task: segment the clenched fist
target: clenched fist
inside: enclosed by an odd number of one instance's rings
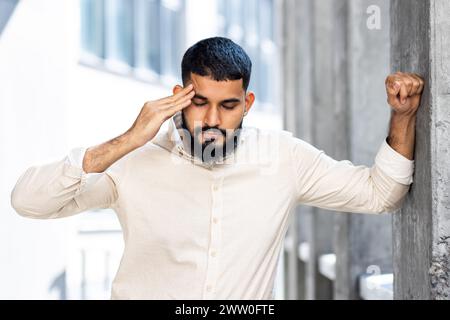
[[[424,86],[424,80],[418,75],[414,73],[407,73],[397,72],[388,76],[385,81],[387,94],[387,101],[396,113],[406,115],[415,115],[420,104],[420,101]]]

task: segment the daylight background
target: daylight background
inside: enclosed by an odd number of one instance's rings
[[[250,87],[256,94],[256,103],[243,124],[264,128],[288,130],[338,160],[348,159],[356,164],[372,166],[376,154],[387,134],[390,112],[386,99],[384,81],[393,64],[407,71],[429,74],[427,45],[431,46],[426,30],[430,0],[63,0],[0,0],[0,299],[108,299],[112,280],[117,270],[123,247],[122,234],[114,212],[107,210],[95,210],[64,219],[48,220],[25,219],[15,213],[10,204],[10,194],[18,178],[29,166],[62,159],[73,147],[87,147],[106,141],[128,129],[145,102],[170,95],[174,85],[180,83],[180,64],[182,55],[187,48],[203,38],[220,35],[228,37],[243,46],[254,62]],[[419,206],[435,202],[429,200],[414,204],[415,220],[406,215],[403,222],[392,225],[392,215],[360,215],[334,212],[303,206],[296,208],[280,257],[276,283],[276,299],[393,299],[393,274],[401,274],[399,290],[409,297],[411,292],[422,292],[429,284],[427,265],[431,264],[434,237],[426,227],[437,221],[448,224],[448,215],[437,219],[431,216],[442,211]],[[418,130],[419,151],[430,158],[428,147],[423,147],[432,131],[429,124],[422,121],[422,130]],[[420,196],[432,199],[429,183],[418,183]],[[447,18],[450,13],[450,6],[441,0],[434,0],[443,9],[435,11]],[[437,39],[444,45],[435,45],[437,52],[443,51],[450,35],[450,30]],[[426,173],[434,163],[424,161],[421,172]],[[401,262],[418,256],[422,260],[411,263]],[[417,290],[409,289],[419,277]],[[432,118],[425,114],[420,114],[419,120]],[[417,179],[428,179],[430,174],[422,174]],[[401,247],[405,254],[392,254]],[[417,267],[416,274],[408,271]]]

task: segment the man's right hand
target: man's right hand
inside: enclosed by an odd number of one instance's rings
[[[102,144],[87,149],[83,161],[83,169],[85,173],[98,172],[103,172],[116,161],[135,149],[144,145],[155,137],[163,123],[178,112],[191,104],[191,100],[195,94],[192,83],[175,94],[171,96],[154,101],[146,102],[142,108],[138,116],[131,127],[123,134]]]
[[[138,147],[142,146],[155,137],[162,124],[178,112],[191,104],[191,100],[195,93],[191,84],[184,88],[177,93],[171,96],[154,101],[150,101],[145,103],[135,121],[129,131],[134,141]]]

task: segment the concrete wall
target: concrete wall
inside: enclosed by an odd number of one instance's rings
[[[389,108],[386,102],[384,80],[389,71],[415,72],[423,76],[427,82],[417,120],[414,182],[401,210],[389,215],[376,216],[341,213],[331,214],[322,210],[298,208],[290,230],[286,255],[292,261],[287,267],[287,275],[297,272],[295,285],[287,278],[289,297],[294,298],[314,298],[359,299],[358,278],[369,273],[394,273],[394,299],[450,299],[450,205],[448,199],[450,180],[449,166],[450,158],[449,142],[450,136],[450,50],[450,2],[443,0],[346,0],[292,1],[286,0],[284,49],[285,127],[337,159],[349,159],[355,164],[372,165],[375,155],[388,132]],[[335,277],[332,290],[317,270],[318,259],[321,254],[334,252],[336,256]],[[309,242],[309,261],[304,265],[293,257],[297,252],[297,245],[302,242]],[[374,16],[379,12],[379,26]]]
[[[287,1],[285,3],[285,38],[284,49],[285,127],[338,160],[349,159],[355,164],[371,166],[378,150],[387,134],[390,109],[386,102],[384,81],[389,72],[389,1],[343,0]],[[288,234],[289,245],[287,255],[292,263],[287,266],[287,277],[296,272],[296,276],[286,281],[290,288],[287,293],[291,299],[359,299],[358,278],[369,270],[383,273],[392,271],[391,232],[391,217],[387,215],[378,216],[331,212],[324,210],[299,206]],[[318,263],[320,256],[332,253],[336,253],[335,278],[333,282],[320,273]],[[372,16],[367,11],[370,6],[379,8],[380,28],[368,27],[367,21]],[[306,264],[293,258],[298,256],[297,246],[303,242],[308,244],[309,258]],[[296,279],[297,284],[293,285],[292,279]]]
[[[369,166],[373,164],[377,152],[382,142],[387,137],[390,108],[386,101],[384,81],[390,70],[389,63],[390,59],[389,44],[389,0],[353,0],[351,1],[342,1],[336,16],[347,19],[339,24],[344,27],[334,29],[339,32],[334,38],[337,44],[334,51],[338,58],[336,62],[335,70],[345,69],[336,76],[345,74],[347,78],[340,87],[335,88],[339,95],[335,101],[347,112],[347,141],[340,144],[347,144],[347,156],[353,163]],[[336,277],[334,295],[335,299],[359,299],[359,292],[358,281],[360,276],[367,273],[392,273],[392,256],[391,215],[364,215],[343,213],[337,215],[335,248],[336,258]],[[372,10],[367,13],[368,8],[380,9],[380,28],[368,28],[367,23],[373,14]],[[341,43],[347,43],[347,48],[339,48]],[[342,51],[347,53],[342,57]]]
[[[414,182],[400,213],[394,216],[394,293],[396,299],[450,299],[450,206],[448,198],[450,191],[450,154],[449,150],[450,142],[450,75],[449,71],[450,59],[450,2],[443,0],[393,0],[391,4],[391,69],[407,72],[415,72],[425,77],[426,85],[418,115],[416,129],[415,169]]]

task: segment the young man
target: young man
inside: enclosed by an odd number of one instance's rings
[[[114,208],[123,228],[125,248],[120,266],[112,287],[112,299],[272,299],[277,261],[293,207],[299,203],[344,212],[375,213],[391,212],[399,208],[412,182],[415,117],[423,87],[423,80],[415,74],[395,73],[386,79],[388,101],[392,108],[389,137],[382,142],[373,167],[355,166],[349,161],[336,161],[322,151],[284,131],[272,132],[242,126],[243,119],[253,105],[255,94],[247,90],[250,81],[251,61],[241,47],[226,38],[215,37],[203,40],[188,49],[182,60],[183,87],[175,85],[172,96],[146,103],[130,129],[110,141],[85,149],[75,149],[62,161],[29,168],[20,178],[12,193],[12,205],[20,215],[32,218],[59,218],[73,215],[92,208]],[[169,123],[167,132],[159,129],[167,119]]]

